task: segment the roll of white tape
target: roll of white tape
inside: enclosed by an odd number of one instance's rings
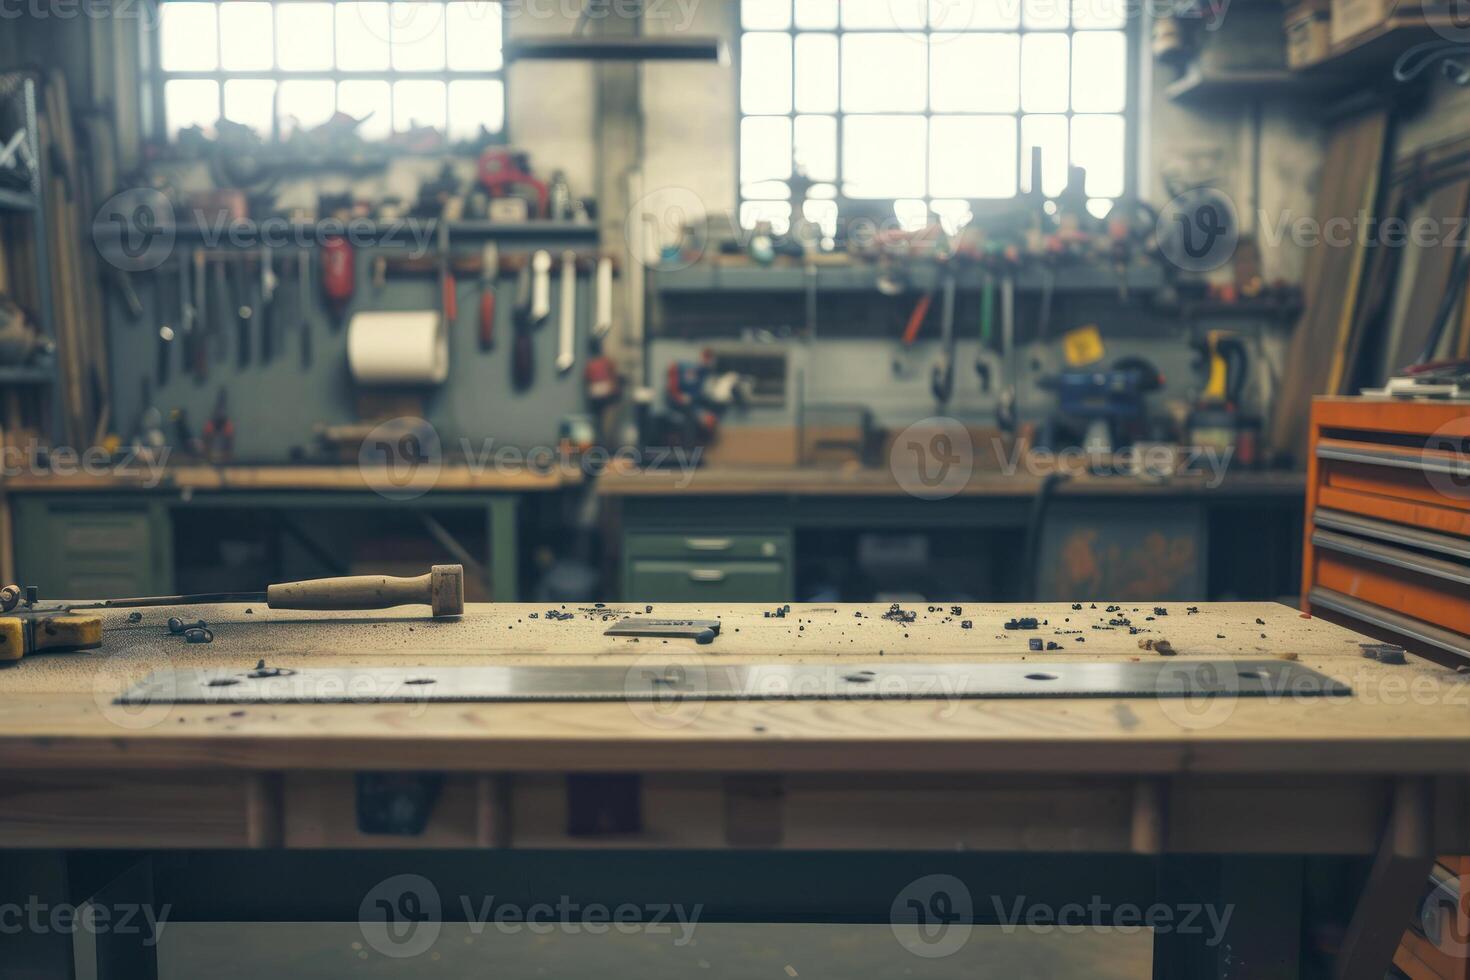
[[[377,311],[354,314],[348,327],[347,350],[350,372],[355,382],[361,385],[440,385],[448,378],[448,337],[441,315],[435,311],[415,311],[401,312]]]

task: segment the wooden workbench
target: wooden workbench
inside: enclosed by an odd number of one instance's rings
[[[165,610],[107,613],[103,651],[28,659],[0,675],[0,842],[34,850],[9,887],[34,889],[72,849],[142,849],[153,853],[151,893],[197,908],[179,915],[313,919],[351,913],[363,894],[328,895],[329,884],[375,882],[366,868],[422,869],[447,889],[474,868],[529,849],[578,850],[581,871],[612,874],[608,849],[647,852],[638,889],[707,890],[712,910],[794,921],[881,921],[896,893],[926,867],[1002,891],[1040,874],[1053,889],[1115,886],[1127,893],[1241,903],[1240,928],[1222,951],[1177,935],[1156,937],[1155,976],[1296,977],[1302,856],[1377,858],[1343,947],[1346,977],[1380,976],[1436,853],[1463,853],[1469,844],[1466,773],[1470,750],[1470,680],[1416,657],[1396,667],[1363,658],[1358,635],[1273,603],[1120,609],[1142,632],[1106,627],[1118,612],[1067,605],[919,609],[911,625],[881,619],[886,607],[795,607],[779,618],[768,607],[653,606],[654,616],[720,618],[724,628],[713,644],[604,637],[610,617],[645,612],[642,606],[569,608],[571,621],[550,621],[541,605],[472,606],[462,621],[425,621],[406,609],[378,616],[285,613],[239,606],[190,609],[213,627],[214,643],[191,646],[164,629]],[[1013,700],[721,702],[679,706],[672,716],[649,704],[583,703],[118,707],[112,695],[154,669],[332,665],[620,664],[636,670],[789,660],[817,662],[1124,659],[1156,657],[1139,642],[1167,638],[1183,658],[1292,658],[1353,686],[1351,698]],[[423,833],[403,837],[363,833],[355,816],[358,772],[442,773]],[[808,874],[826,850],[853,852],[852,865],[832,881],[731,883],[743,873],[778,874],[758,853],[787,856],[783,873]],[[249,908],[243,883],[223,898],[190,875],[297,875],[309,876]],[[453,859],[388,860],[382,848],[448,850]],[[347,864],[321,856],[291,854],[318,849],[353,849]],[[1018,614],[1045,621],[1036,632],[1004,628]],[[562,865],[550,888],[574,888],[578,871]],[[1060,641],[1062,651],[1031,653],[1028,638]],[[662,855],[687,851],[676,873]],[[860,885],[841,876],[870,868]]]

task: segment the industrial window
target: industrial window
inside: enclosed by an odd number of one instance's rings
[[[768,219],[780,231],[790,222],[791,177],[799,171],[814,183],[807,194],[805,217],[827,228],[835,227],[839,199],[893,201],[898,220],[907,227],[922,224],[930,208],[950,225],[964,218],[975,201],[1003,201],[1029,189],[1032,147],[1042,148],[1042,191],[1053,196],[1065,186],[1069,162],[1087,169],[1086,191],[1098,213],[1126,191],[1130,39],[1125,27],[1126,0],[741,0],[739,175],[742,225]]]
[[[339,111],[364,120],[358,130],[366,139],[380,139],[426,126],[445,134],[452,143],[478,139],[481,129],[499,135],[505,126],[505,95],[502,71],[503,11],[501,2],[438,0],[379,2],[295,0],[161,0],[157,55],[163,124],[170,140],[190,125],[212,130],[220,117],[250,127],[269,140],[287,138],[294,130],[315,128]]]

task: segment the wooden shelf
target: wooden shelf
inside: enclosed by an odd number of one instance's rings
[[[1440,32],[1457,29],[1453,18],[1447,15],[1399,15],[1332,47],[1325,59],[1292,71],[1294,78],[1305,80],[1332,79],[1340,83],[1345,79],[1358,86],[1372,83],[1376,80],[1368,76],[1375,72],[1389,70],[1398,57],[1414,45],[1428,41],[1448,40],[1448,35]]]
[[[1182,104],[1204,104],[1231,101],[1308,95],[1325,96],[1344,86],[1346,80],[1328,75],[1306,77],[1285,68],[1215,72],[1203,72],[1193,66],[1185,75],[1165,88],[1166,97]]]

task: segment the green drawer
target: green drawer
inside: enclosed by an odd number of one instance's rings
[[[637,559],[629,562],[624,594],[629,601],[712,602],[778,602],[789,598],[788,567],[784,562],[750,561],[725,562],[721,561],[696,562],[675,560]]]
[[[686,558],[703,561],[718,561],[747,559],[786,562],[790,554],[790,537],[787,531],[742,531],[734,533],[706,532],[629,532],[624,540],[628,558]]]

